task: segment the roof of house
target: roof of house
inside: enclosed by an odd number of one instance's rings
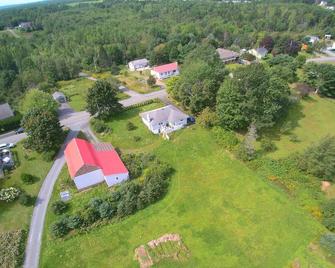
[[[0,104],[0,120],[8,118],[14,116],[14,114],[9,104],[7,103],[3,103],[5,104]]]
[[[52,95],[54,99],[56,99],[60,97],[63,98],[65,98],[65,95],[61,92],[57,92],[59,91],[55,92],[52,94]]]
[[[178,69],[178,63],[176,62],[171,63],[167,64],[154,67],[153,70],[154,71],[158,73],[160,73],[176,70]]]
[[[149,63],[149,61],[145,58],[141,59],[139,59],[128,62],[130,63],[128,64],[132,63],[134,65],[144,65]]]
[[[116,174],[128,173],[128,171],[117,153],[110,144],[104,143],[92,144],[84,139],[75,138],[68,144],[65,150],[65,156],[70,174],[72,178],[79,175],[89,172],[93,170],[102,169],[104,175],[107,176],[111,175]]]
[[[239,54],[238,53],[227,49],[221,48],[217,48],[216,51],[218,52],[220,59],[224,60],[226,59],[235,58],[239,56]]]
[[[146,120],[150,120],[150,123],[154,124],[158,124],[158,123],[167,121],[170,122],[176,122],[185,119],[187,119],[189,116],[178,109],[174,106],[173,105],[170,105],[150,111],[146,112],[140,114],[140,116]]]
[[[261,55],[264,56],[268,53],[268,50],[264,47],[260,47],[254,50],[256,51],[256,52]]]

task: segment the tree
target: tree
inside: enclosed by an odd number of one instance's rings
[[[60,215],[64,213],[65,213],[69,206],[68,205],[68,204],[63,201],[55,201],[53,204],[52,202],[51,209],[55,215]]]
[[[224,127],[228,129],[245,129],[253,122],[258,130],[267,127],[272,126],[280,116],[284,113],[289,101],[290,92],[287,83],[276,77],[271,77],[270,73],[260,64],[248,66],[244,68],[238,69],[234,72],[233,78],[227,79],[220,88],[217,99],[217,111],[220,123]]]
[[[117,84],[113,82],[109,82],[105,80],[97,80],[93,87],[89,89],[87,96],[87,111],[93,115],[97,114],[97,118],[98,117],[102,119],[106,119],[113,115],[114,115],[121,111],[122,105],[117,101],[119,100],[117,96],[118,92],[118,88]]]
[[[69,233],[70,229],[68,226],[68,218],[66,217],[64,217],[59,220],[55,222],[51,225],[51,231],[52,235],[56,238],[60,238],[65,236],[65,235]]]
[[[211,110],[209,107],[206,107],[199,115],[197,118],[197,122],[202,126],[205,128],[211,128],[218,124],[218,118],[216,112]]]
[[[32,184],[39,180],[39,178],[33,175],[25,173],[22,173],[21,175],[21,179],[24,184]]]
[[[28,194],[24,192],[23,191],[20,195],[18,200],[21,205],[25,206],[29,206],[33,205],[34,199],[33,197]]]
[[[150,75],[148,79],[147,80],[147,84],[150,86],[152,86],[156,84],[156,80],[154,76]]]
[[[116,214],[117,208],[113,206],[110,202],[104,201],[104,202],[100,204],[99,209],[99,213],[101,218],[104,219],[111,219]]]
[[[260,43],[260,47],[264,47],[270,52],[271,52],[274,46],[274,41],[272,37],[270,36],[265,36],[261,41]]]
[[[56,101],[54,100],[50,94],[44,92],[37,89],[30,89],[25,95],[22,102],[21,107],[22,113],[25,114],[30,110],[34,108],[40,108],[44,110],[47,110],[53,113],[57,113],[58,105]]]
[[[326,136],[317,143],[309,147],[298,159],[298,166],[300,169],[321,179],[325,179],[335,181],[335,136]]]
[[[26,132],[28,136],[26,141],[26,145],[30,148],[39,152],[55,152],[59,147],[63,140],[64,135],[59,122],[57,115],[53,112],[39,108],[33,108],[27,112],[22,121],[22,125]]]
[[[9,203],[14,201],[20,196],[21,192],[19,189],[12,187],[8,187],[10,188],[4,188],[0,190],[0,201],[3,201]]]
[[[291,39],[292,40],[288,40],[285,46],[285,53],[290,55],[293,56],[297,55],[300,50],[301,46],[299,43]]]

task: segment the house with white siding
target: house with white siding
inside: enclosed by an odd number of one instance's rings
[[[141,70],[145,69],[149,67],[149,61],[147,59],[143,58],[144,59],[139,59],[131,61],[128,63],[128,67],[130,71],[134,71]]]
[[[168,78],[174,76],[179,75],[179,70],[178,63],[176,62],[172,63],[171,63],[154,67],[151,71],[151,76],[152,74],[155,78],[160,80]]]

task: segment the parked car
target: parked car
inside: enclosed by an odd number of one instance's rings
[[[3,144],[0,144],[0,150],[8,149],[16,147],[15,146],[15,144],[11,143],[7,143]]]
[[[14,132],[17,134],[19,134],[24,132],[24,128],[21,127]]]

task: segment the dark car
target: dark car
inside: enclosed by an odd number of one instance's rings
[[[195,123],[195,118],[192,116],[191,116],[187,118],[187,124],[190,125]]]
[[[21,127],[15,131],[16,134],[20,134],[24,132],[24,128]]]

